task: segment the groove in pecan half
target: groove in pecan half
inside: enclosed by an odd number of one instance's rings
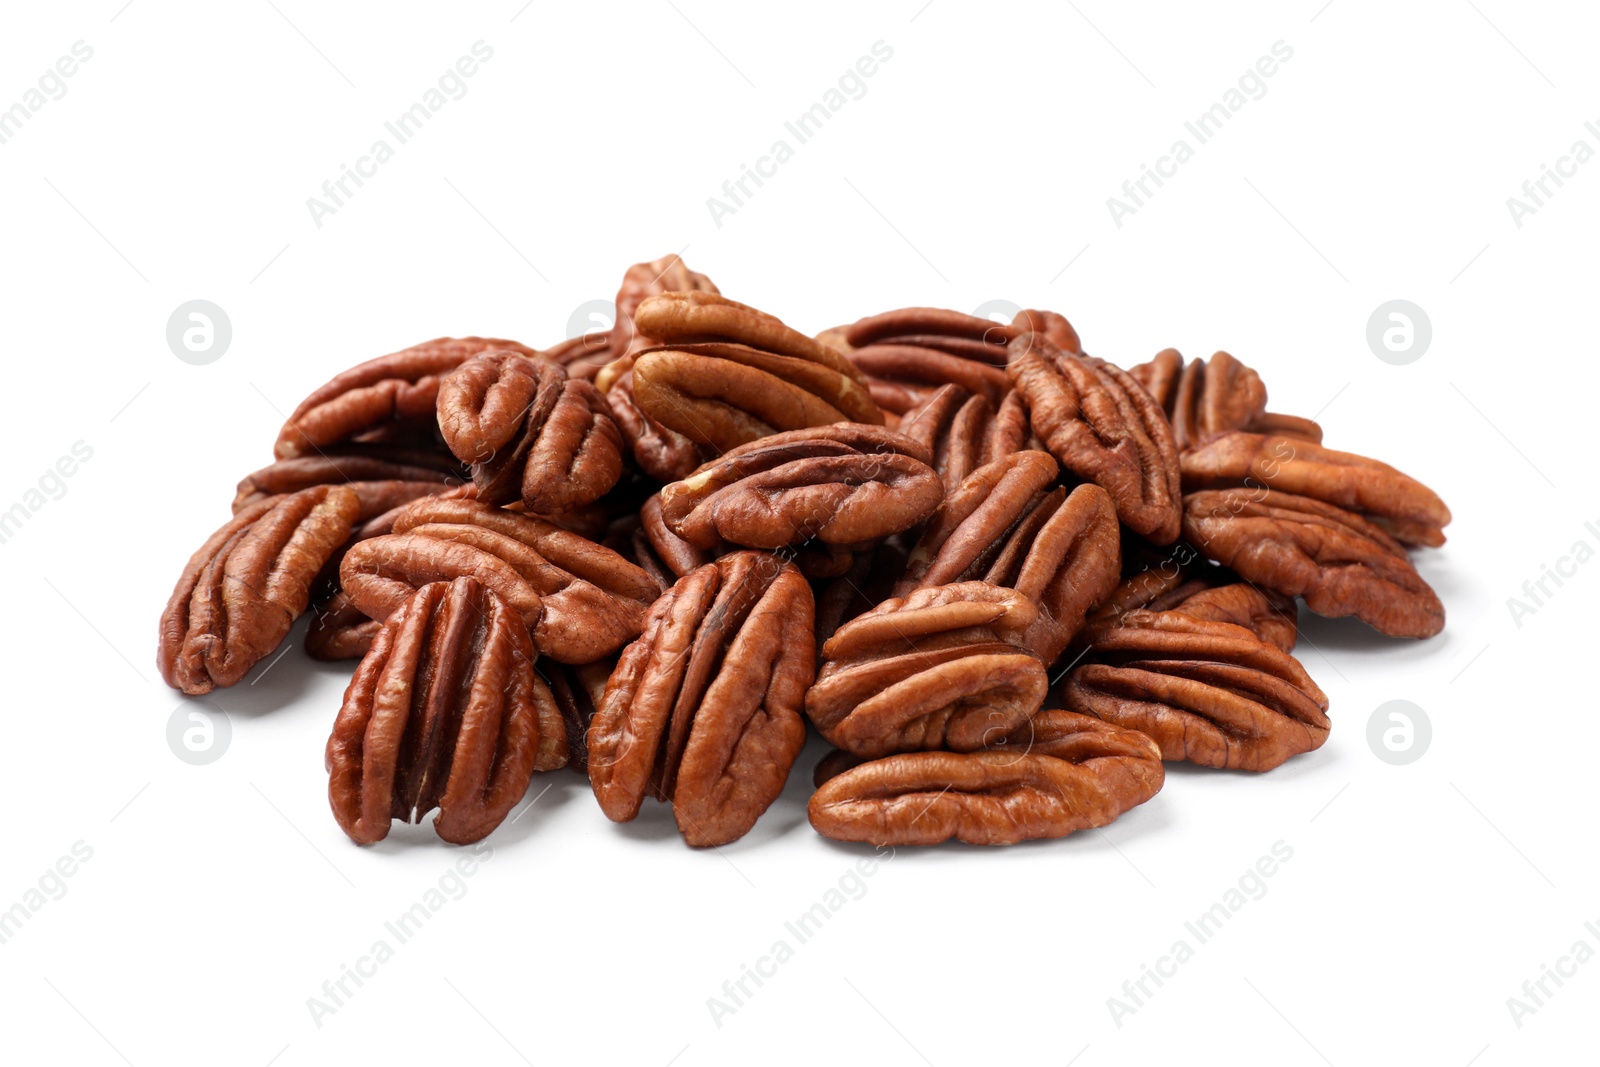
[[[324,564],[346,540],[361,507],[356,492],[348,487],[324,485],[250,504],[210,537],[188,561],[160,619],[159,669],[169,685],[193,696],[238,682],[258,661],[274,650],[309,604],[312,584]]]
[[[931,454],[917,442],[880,427],[842,423],[769,436],[736,448],[661,491],[661,515],[666,527],[690,545],[709,551],[724,542],[754,548],[779,549],[815,539],[829,546],[850,546],[874,541],[913,527],[936,508],[944,493],[937,474],[928,464]]]
[[[862,615],[890,597],[905,568],[907,549],[901,537],[891,537],[870,549],[853,554],[850,568],[842,574],[822,581],[816,589],[816,633],[819,647],[833,636],[842,625]]]
[[[561,513],[593,503],[611,489],[621,477],[623,440],[604,397],[588,382],[570,379],[558,366],[542,359],[529,359],[512,352],[490,351],[465,362],[444,378],[439,387],[437,412],[441,433],[454,456],[470,464],[480,501],[504,505],[520,498],[528,510],[544,514]]]
[[[1446,504],[1428,487],[1380,461],[1281,436],[1236,432],[1215,437],[1180,458],[1185,492],[1236,487],[1262,487],[1305,496],[1352,511],[1373,522],[1401,542],[1437,547],[1446,542],[1442,529],[1452,518]]]
[[[1149,738],[1084,715],[1054,710],[1040,712],[1003,739],[996,749],[971,753],[927,752],[900,754],[848,768],[848,760],[832,760],[818,773],[839,771],[821,784],[809,803],[810,822],[819,833],[832,839],[883,845],[934,845],[953,838],[971,844],[1004,845],[1032,839],[1063,837],[1082,828],[1101,827],[1154,796],[1165,780],[1159,751]]]
[[[821,342],[836,345],[865,376],[875,401],[885,410],[901,415],[927,400],[934,391],[947,384],[957,385],[997,406],[1012,388],[1003,371],[1008,357],[1007,344],[1020,331],[994,321],[944,309],[913,307],[877,314],[818,336]]]
[[[985,396],[972,393],[957,385],[944,385],[902,416],[896,431],[923,444],[932,454],[932,466],[939,472],[947,493],[953,492],[968,475],[979,467],[1024,449],[1030,432],[1025,408],[1019,394],[1009,391],[1001,401],[998,411]]]
[[[349,685],[326,749],[330,803],[342,830],[360,845],[386,838],[393,819],[416,823],[437,807],[434,829],[446,842],[465,845],[488,836],[525,792],[533,771],[563,767],[569,758],[565,726],[550,692],[533,668],[535,653],[517,614],[484,586],[466,577],[422,586],[385,622]]]
[[[549,687],[566,729],[569,751],[568,768],[588,777],[587,730],[596,710],[600,705],[607,682],[617,663],[617,656],[611,656],[588,664],[564,665],[545,660],[540,662],[536,669]]]
[[[396,483],[434,483],[434,492],[461,484],[463,472],[448,453],[436,458],[423,453],[386,449],[352,454],[336,448],[331,454],[279,460],[244,477],[237,485],[233,508],[234,513],[265,498],[325,484]]]
[[[1157,742],[1166,760],[1186,760],[1205,766],[1256,771],[1271,770],[1292,756],[1321,747],[1329,734],[1328,700],[1294,657],[1268,644],[1244,627],[1198,619],[1185,613],[1138,611],[1124,616],[1120,625],[1094,634],[1088,661],[1073,670],[1063,685],[1062,696],[1068,707],[1147,734]]]
[[[1090,356],[1063,352],[1039,334],[1030,334],[1017,341],[1027,349],[1006,368],[1027,406],[1033,428],[1065,470],[1110,492],[1121,522],[1153,543],[1167,544],[1175,540],[1181,527],[1178,453],[1165,414],[1139,383],[1119,367]]]
[[[589,728],[589,776],[597,799],[608,818],[618,822],[634,819],[647,792],[672,804],[675,820],[689,845],[722,845],[743,836],[779,794],[806,735],[800,707],[815,671],[811,590],[793,565],[763,553],[735,552],[682,578],[651,607],[641,637],[624,651]]]
[[[1148,362],[1131,368],[1129,372],[1145,388],[1168,415],[1179,451],[1199,446],[1215,435],[1238,430],[1277,433],[1319,444],[1323,432],[1315,421],[1266,411],[1267,390],[1257,372],[1222,350],[1215,353],[1209,362],[1201,358],[1185,364],[1183,355],[1170,347]]]
[[[806,713],[828,742],[860,756],[875,757],[895,752],[940,748],[971,752],[1008,733],[1040,707],[1049,686],[1042,661],[1018,642],[1038,616],[1033,603],[1023,595],[978,581],[917,590],[904,598],[891,599],[839,628],[822,648],[822,666],[806,700]]]
[[[1199,491],[1185,496],[1184,537],[1209,558],[1229,567],[1249,582],[1269,592],[1302,597],[1313,612],[1332,617],[1353,615],[1391,637],[1429,637],[1443,630],[1445,613],[1436,593],[1417,572],[1403,546],[1377,525],[1337,506],[1288,492],[1241,489]]]
[[[466,360],[488,349],[509,349],[531,357],[537,353],[514,341],[473,337],[465,338],[441,338],[368,361],[334,377],[300,403],[283,426],[274,449],[274,458],[283,459],[325,451],[328,447],[390,428],[399,420],[425,420],[432,426],[440,378]]]
[[[1116,627],[1128,613],[1143,610],[1158,612],[1176,611],[1206,621],[1232,623],[1247,628],[1268,644],[1290,653],[1298,640],[1295,598],[1268,592],[1243,581],[1230,570],[1204,562],[1183,567],[1169,561],[1128,575],[1101,605],[1091,613],[1074,647],[1086,646],[1097,632]]]
[[[311,658],[322,661],[334,661],[360,658],[366,655],[382,624],[372,619],[354,605],[346,593],[340,591],[331,598],[326,605],[316,611],[306,635],[304,648]]]
[[[638,403],[634,388],[634,377],[631,368],[616,378],[605,395],[612,416],[640,469],[659,481],[672,481],[687,476],[703,461],[702,451],[709,453],[687,437],[665,426],[645,413]]]

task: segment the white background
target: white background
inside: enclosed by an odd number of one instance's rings
[[[736,3],[331,5],[102,0],[7,7],[0,17],[0,107],[12,105],[79,39],[94,55],[0,151],[0,275],[8,380],[0,511],[19,501],[78,440],[94,453],[0,550],[5,611],[7,827],[0,853],[0,909],[18,902],[80,840],[90,857],[0,950],[0,1053],[8,1062],[297,1064],[338,1062],[613,1063],[875,1062],[1489,1064],[1590,1062],[1600,962],[1586,964],[1518,1027],[1506,1002],[1600,923],[1590,762],[1600,740],[1592,675],[1600,561],[1585,564],[1518,626],[1506,602],[1581,539],[1600,549],[1593,439],[1598,162],[1587,164],[1518,228],[1505,202],[1600,120],[1592,8],[1488,1],[1181,4],[833,3],[762,15]],[[327,809],[321,750],[351,667],[309,663],[298,648],[213,701],[231,716],[232,744],[216,764],[189,767],[168,751],[164,727],[180,701],[155,672],[156,618],[185,559],[227,516],[235,480],[267,461],[281,414],[339,368],[429,337],[475,333],[551,345],[582,302],[611,298],[626,264],[676,251],[730,294],[809,332],[906,303],[970,309],[994,297],[1066,312],[1093,353],[1130,365],[1171,344],[1196,357],[1225,347],[1262,372],[1276,410],[1318,416],[1332,446],[1383,458],[1434,486],[1455,510],[1449,545],[1417,560],[1448,606],[1448,630],[1429,642],[1385,641],[1355,622],[1304,618],[1300,656],[1333,702],[1328,745],[1263,777],[1172,766],[1164,792],[1103,832],[1006,849],[901,850],[735,1013],[714,1023],[706,1002],[762,955],[869,852],[819,839],[803,816],[814,746],[754,833],[720,852],[686,849],[658,804],[627,828],[603,820],[583,780],[565,771],[535,782],[538,804],[490,839],[494,854],[418,935],[318,1027],[307,1005],[462,856],[421,827],[364,850],[343,838]],[[481,39],[494,58],[344,206],[315,226],[305,203]],[[1265,87],[1120,229],[1105,204],[1280,40],[1294,50]],[[705,205],[881,39],[894,56],[720,228]],[[1367,746],[1367,718],[1389,699],[1413,700],[1432,720],[1432,747],[1411,766],[1388,766]],[[172,309],[200,297],[227,310],[234,340],[211,366],[180,363],[164,340]],[[1400,297],[1431,316],[1432,347],[1407,367],[1381,363],[1364,339],[1372,309]],[[1280,840],[1293,856],[1206,945],[1184,930]],[[1183,937],[1195,956],[1118,1026],[1106,1002]]]

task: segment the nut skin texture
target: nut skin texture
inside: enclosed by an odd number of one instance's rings
[[[1388,636],[1421,638],[1435,635],[1444,627],[1445,611],[1435,592],[1417,572],[1403,546],[1375,524],[1350,511],[1317,500],[1283,492],[1244,488],[1193,492],[1185,497],[1184,533],[1187,540],[1209,558],[1234,570],[1245,580],[1269,592],[1302,597],[1311,610],[1328,617],[1354,615]]]
[[[279,461],[245,476],[237,485],[233,508],[236,514],[245,507],[266,498],[325,484],[349,484],[358,486],[368,483],[431,484],[435,487],[426,492],[439,492],[462,483],[461,472],[452,457],[383,450],[366,454],[337,449],[331,454],[300,457]],[[416,495],[425,495],[420,488]]]
[[[354,606],[346,593],[340,591],[325,606],[316,612],[305,639],[305,650],[312,659],[326,662],[361,658],[366,655],[382,625]]]
[[[1359,514],[1405,544],[1439,547],[1446,541],[1442,528],[1451,521],[1451,513],[1442,500],[1429,488],[1388,465],[1372,459],[1281,436],[1234,432],[1212,437],[1202,446],[1187,453],[1180,459],[1185,492],[1245,486],[1260,486],[1309,497]]]
[[[561,663],[586,664],[613,652],[639,634],[646,609],[661,590],[647,573],[617,553],[541,519],[467,500],[422,499],[407,507],[393,522],[394,534],[358,542],[347,553],[340,569],[341,582],[353,603],[372,618],[384,620],[421,584],[463,576],[476,578],[521,614],[540,652]]]
[[[832,839],[881,845],[933,845],[952,839],[979,845],[1008,845],[1031,839],[1058,838],[1085,828],[1106,826],[1126,811],[1155,796],[1165,780],[1158,747],[1145,735],[1069,711],[1045,710],[997,741],[995,748],[972,753],[924,752],[898,754],[845,769],[848,760],[833,760],[818,772],[841,770],[820,784],[809,805],[810,822],[819,833]]]
[[[1210,360],[1198,359],[1187,363],[1176,349],[1165,349],[1149,362],[1132,367],[1128,373],[1143,385],[1168,416],[1179,452],[1200,446],[1214,436],[1238,430],[1280,434],[1318,444],[1322,438],[1322,428],[1312,420],[1267,412],[1267,389],[1257,373],[1225,351],[1216,352]]]
[[[339,826],[358,844],[372,844],[387,836],[393,819],[415,822],[437,807],[434,829],[444,841],[466,845],[489,835],[526,791],[532,772],[564,766],[568,757],[565,725],[549,690],[533,669],[535,654],[518,614],[483,586],[467,577],[423,586],[383,625],[349,686],[326,748],[330,803]]]
[[[832,547],[868,543],[911,528],[934,511],[944,494],[925,447],[882,427],[842,423],[833,425],[773,435],[734,449],[660,492],[661,516],[666,527],[689,545],[709,552],[724,542],[751,548],[776,549],[797,546],[814,539]]]
[[[874,758],[897,752],[944,748],[974,752],[1008,733],[1038,710],[1049,688],[1043,662],[1020,644],[1021,635],[1034,623],[1038,611],[1027,597],[979,581],[924,589],[888,601],[839,628],[823,647],[821,669],[806,699],[806,712],[827,741],[860,757]]]
[[[1024,449],[1029,435],[1026,411],[1018,394],[1009,391],[1001,401],[998,411],[986,396],[972,393],[958,385],[943,385],[902,416],[896,431],[922,444],[932,454],[932,465],[939,472],[947,493],[953,492],[973,470]]]
[[[925,402],[934,391],[952,383],[997,405],[1012,388],[1003,371],[1008,356],[1007,343],[1019,333],[1016,328],[955,311],[912,306],[870,316],[851,325],[824,332],[818,339],[843,351],[866,378],[875,401],[885,410],[900,416]]]
[[[1087,645],[1096,633],[1117,626],[1128,613],[1141,610],[1160,612],[1175,611],[1206,621],[1231,623],[1249,629],[1262,640],[1286,653],[1294,650],[1298,633],[1295,598],[1269,593],[1239,579],[1230,571],[1206,563],[1187,567],[1151,567],[1129,575],[1089,617],[1074,647]]]
[[[358,494],[347,486],[318,486],[248,505],[211,536],[189,560],[160,619],[159,669],[169,685],[193,696],[237,683],[259,660],[274,651],[309,604],[312,586],[321,568],[345,542],[361,509]]]
[[[682,578],[651,607],[641,637],[623,652],[592,720],[588,736],[588,766],[594,794],[607,817],[621,823],[635,818],[647,792],[671,804],[678,827],[689,845],[723,845],[745,835],[780,792],[806,737],[800,707],[815,670],[811,589],[793,565],[764,553],[734,552]]]
[[[532,357],[537,353],[511,340],[472,338],[440,338],[363,363],[334,377],[301,402],[282,427],[274,449],[275,459],[316,454],[342,442],[358,440],[402,421],[425,419],[432,423],[441,378],[469,358],[489,349],[507,349]]]
[[[479,499],[492,504],[507,504],[520,498],[527,510],[543,514],[562,513],[594,503],[621,478],[623,441],[604,396],[589,382],[570,379],[558,365],[505,351],[490,351],[465,362],[444,378],[439,387],[437,407],[439,426],[447,446],[458,459],[470,464]]]
[[[1062,697],[1069,708],[1145,733],[1155,740],[1166,760],[1184,760],[1206,766],[1253,771],[1270,770],[1294,755],[1321,747],[1328,735],[1327,699],[1294,657],[1270,645],[1242,626],[1201,620],[1183,613],[1138,611],[1125,615],[1120,625],[1095,634],[1086,662],[1074,669],[1063,684]]]
[[[709,277],[692,270],[674,253],[651,261],[635,264],[626,270],[615,300],[617,323],[612,336],[612,359],[617,360],[661,343],[660,339],[641,332],[634,317],[640,305],[648,298],[670,292],[705,292],[719,295],[719,290]]]
[[[1164,412],[1131,375],[1111,364],[1091,356],[1064,352],[1037,333],[1018,339],[1023,351],[1006,368],[1027,406],[1033,429],[1065,471],[1103,487],[1111,496],[1121,523],[1156,544],[1168,544],[1177,538],[1181,526],[1180,477],[1176,445]]]

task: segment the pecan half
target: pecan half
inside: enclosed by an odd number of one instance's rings
[[[825,738],[838,747],[867,758],[920,749],[977,750],[1010,731],[1040,707],[1049,686],[1042,661],[1018,642],[1037,617],[1037,610],[1024,595],[980,582],[967,582],[918,590],[903,598],[891,599],[839,628],[822,648],[822,666],[805,702],[807,714]]]
[[[1258,373],[1226,352],[1218,350],[1210,360],[1199,359],[1186,363],[1180,352],[1169,347],[1149,362],[1132,367],[1129,372],[1145,388],[1168,415],[1179,452],[1201,445],[1215,435],[1240,430],[1276,433],[1320,444],[1323,430],[1312,420],[1267,412],[1267,390]]]
[[[1004,372],[1008,343],[1019,331],[991,320],[942,309],[915,307],[899,309],[864,318],[852,325],[823,335],[824,342],[840,343],[853,364],[866,376],[874,400],[886,410],[901,415],[922,403],[935,391],[946,384],[955,384],[997,406],[1012,387]]]
[[[625,272],[615,300],[617,319],[613,332],[612,357],[616,361],[659,343],[663,340],[641,332],[634,317],[639,305],[649,298],[671,292],[705,292],[719,295],[719,290],[708,276],[691,270],[677,254],[670,254],[655,260],[632,265]]]
[[[660,591],[648,574],[613,551],[541,519],[471,501],[428,498],[411,505],[395,519],[393,534],[359,542],[348,551],[340,568],[341,583],[355,605],[374,619],[386,619],[415,589],[426,583],[462,576],[474,577],[520,612],[540,652],[562,663],[588,663],[614,651],[639,634],[645,611]]]
[[[1241,580],[1228,569],[1204,563],[1184,567],[1169,563],[1131,573],[1088,618],[1077,644],[1086,645],[1096,632],[1119,625],[1123,617],[1133,611],[1177,611],[1201,620],[1230,623],[1248,628],[1264,641],[1285,652],[1291,652],[1298,641],[1295,598],[1265,591]]]
[[[979,467],[1001,459],[1024,448],[1030,433],[1026,410],[1018,393],[1008,392],[1001,401],[998,410],[984,395],[972,393],[957,385],[944,385],[903,415],[896,431],[924,445],[932,455],[932,465],[939,472],[947,493],[953,492],[968,475]]]
[[[621,477],[623,441],[606,400],[590,382],[571,379],[556,364],[506,351],[490,351],[464,362],[440,382],[437,407],[439,426],[447,446],[458,459],[470,464],[479,499],[491,504],[506,504],[520,498],[529,511],[547,514],[564,512],[593,503],[611,489]]]
[[[168,685],[196,696],[237,682],[280,643],[309,604],[312,584],[322,567],[347,538],[361,506],[356,492],[345,486],[316,486],[290,495],[269,498],[248,506],[212,535],[189,560],[161,616],[158,666]]]
[[[693,547],[710,550],[725,542],[752,548],[775,549],[799,545],[814,538],[827,545],[846,546],[871,542],[912,527],[933,512],[944,495],[937,473],[927,464],[932,455],[917,442],[880,427],[846,423],[775,434],[735,448],[681,480],[661,489],[661,515],[666,527]]]
[[[1155,796],[1165,780],[1160,751],[1147,736],[1084,715],[1052,709],[1038,713],[999,741],[997,749],[970,753],[924,752],[901,754],[843,769],[846,761],[832,761],[827,770],[842,769],[820,785],[809,804],[810,822],[820,834],[834,839],[884,845],[932,845],[954,838],[970,844],[1005,845],[1031,839],[1061,837],[1081,829],[1108,825],[1121,814]]]
[[[1327,699],[1294,657],[1268,644],[1243,627],[1198,619],[1185,613],[1139,611],[1126,614],[1119,625],[1096,633],[1090,648],[1091,660],[1075,668],[1063,684],[1062,696],[1068,707],[1150,735],[1159,745],[1165,760],[1183,760],[1207,766],[1255,771],[1271,770],[1292,756],[1321,747],[1328,735]]]
[[[305,650],[311,658],[322,661],[335,661],[347,659],[358,659],[366,655],[382,624],[372,619],[354,605],[346,593],[340,591],[315,613],[305,639]]]
[[[793,565],[763,553],[735,552],[682,578],[650,608],[642,636],[624,651],[590,725],[588,741],[590,779],[603,812],[615,822],[634,819],[647,792],[671,804],[678,827],[691,846],[722,845],[742,837],[779,794],[806,735],[800,707],[815,670],[811,590]]]
[[[1241,486],[1262,487],[1305,496],[1352,511],[1379,526],[1396,539],[1405,543],[1438,547],[1446,541],[1442,528],[1452,520],[1448,507],[1431,489],[1387,464],[1363,456],[1332,450],[1311,442],[1275,435],[1235,432],[1217,436],[1180,458],[1185,492]]]
[[[416,823],[437,807],[434,829],[444,841],[465,845],[489,835],[526,791],[532,772],[564,766],[568,755],[564,722],[547,687],[534,671],[534,651],[517,613],[481,584],[465,577],[420,587],[382,627],[348,687],[326,748],[330,804],[343,831],[360,845],[386,838],[393,819]]]
[[[1176,539],[1180,528],[1180,481],[1177,451],[1165,414],[1139,383],[1125,371],[1095,357],[1064,352],[1040,335],[1032,334],[1018,340],[1027,349],[1006,368],[1027,406],[1033,428],[1065,470],[1110,492],[1121,522],[1153,543],[1166,544]]]
[[[686,476],[698,466],[710,449],[703,449],[686,436],[668,428],[644,412],[636,400],[633,371],[629,369],[617,377],[605,394],[612,415],[639,468],[651,477],[661,481],[673,481]]]
[[[422,419],[432,427],[440,378],[470,357],[490,349],[510,349],[531,357],[537,353],[513,341],[471,337],[458,339],[441,338],[363,363],[334,377],[303,400],[282,427],[273,454],[280,459],[315,453],[342,442],[359,440],[371,434],[393,428],[396,423]]]
[[[588,777],[587,730],[596,710],[600,705],[607,682],[617,663],[617,657],[612,656],[592,663],[573,666],[557,664],[547,660],[537,664],[537,670],[550,689],[566,729],[569,752],[567,767]]]
[[[1288,596],[1301,596],[1313,611],[1326,616],[1354,615],[1387,635],[1401,637],[1429,637],[1441,631],[1444,624],[1444,608],[1434,591],[1417,572],[1403,546],[1378,526],[1347,510],[1307,497],[1283,492],[1241,488],[1195,492],[1184,497],[1184,535],[1197,549],[1260,588]]]
[[[433,483],[432,493],[460,484],[462,472],[448,453],[436,458],[425,453],[384,450],[351,453],[336,448],[332,454],[299,457],[277,461],[244,477],[237,485],[233,509],[236,514],[245,507],[268,497],[294,492],[317,485],[374,483],[405,484]],[[420,489],[416,495],[425,495]]]

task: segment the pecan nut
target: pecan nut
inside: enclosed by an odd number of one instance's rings
[[[432,485],[429,490],[418,489],[416,495],[441,491],[462,483],[460,467],[446,454],[441,458],[418,452],[400,452],[388,449],[352,452],[347,447],[328,454],[279,460],[244,477],[237,485],[233,508],[234,512],[268,497],[294,492],[317,485],[374,483]]]
[[[639,330],[635,317],[638,307],[648,298],[671,292],[706,292],[718,296],[719,290],[708,276],[691,270],[677,254],[670,254],[652,261],[637,263],[627,268],[615,299],[616,321],[612,337],[612,360],[621,360],[641,350],[661,343],[661,338],[653,337]]]
[[[470,464],[479,499],[491,504],[507,504],[520,498],[528,510],[543,514],[561,513],[593,503],[615,485],[622,475],[622,438],[605,399],[590,382],[571,379],[556,364],[506,351],[490,351],[464,362],[440,382],[437,405],[439,426],[447,446],[458,459]]]
[[[1299,596],[1318,614],[1335,617],[1354,615],[1385,634],[1398,637],[1428,637],[1442,631],[1445,614],[1438,596],[1417,572],[1403,545],[1375,524],[1348,510],[1310,498],[1278,491],[1240,488],[1194,492],[1184,497],[1184,537],[1209,558],[1229,567],[1257,587],[1288,596]]]
[[[1095,634],[1089,653],[1092,660],[1075,668],[1063,684],[1062,696],[1068,707],[1147,734],[1159,744],[1164,760],[1184,760],[1206,766],[1256,771],[1271,770],[1292,756],[1321,747],[1329,734],[1328,700],[1294,657],[1266,643],[1245,627],[1202,620],[1184,613],[1139,611],[1126,614],[1118,625]]]
[[[815,669],[811,591],[794,565],[762,553],[735,552],[682,578],[650,608],[642,636],[624,651],[589,728],[588,757],[591,783],[602,810],[615,822],[634,819],[647,792],[671,804],[678,827],[689,845],[723,845],[744,835],[779,794],[806,735],[800,708]]]
[[[1165,411],[1172,426],[1175,441],[1180,452],[1197,447],[1216,435],[1239,430],[1279,434],[1317,443],[1322,440],[1322,428],[1312,420],[1267,412],[1267,390],[1258,373],[1226,352],[1216,352],[1209,362],[1201,358],[1187,363],[1176,349],[1165,349],[1148,363],[1137,365],[1129,371]]]
[[[345,543],[361,506],[356,492],[345,486],[317,486],[289,495],[265,499],[244,508],[219,530],[190,558],[161,616],[158,665],[168,685],[195,696],[239,681],[258,662],[277,647],[309,604],[313,582],[326,562]]]
[[[386,837],[394,819],[415,823],[437,808],[434,830],[447,843],[468,844],[489,835],[526,791],[533,772],[564,766],[568,757],[565,726],[550,692],[533,668],[535,653],[517,613],[481,584],[465,577],[423,586],[385,622],[349,685],[326,748],[330,804],[341,829],[358,844],[372,844]]]
[[[991,320],[943,309],[911,307],[874,315],[819,336],[819,340],[837,345],[866,377],[874,400],[885,410],[901,415],[922,403],[943,385],[955,384],[997,406],[1012,387],[1003,370],[1008,358],[1007,344],[1019,331]]]
[[[305,650],[311,658],[322,661],[334,661],[360,658],[366,655],[382,624],[372,619],[354,605],[346,593],[341,590],[315,613],[305,639]]]
[[[1131,611],[1175,611],[1206,621],[1231,623],[1249,629],[1264,641],[1285,652],[1292,652],[1298,636],[1295,598],[1262,590],[1240,579],[1227,569],[1204,563],[1187,567],[1169,563],[1131,573],[1089,617],[1078,641],[1086,645],[1095,633],[1118,625]]]
[[[809,803],[809,818],[816,831],[832,839],[883,845],[933,845],[953,838],[970,844],[1003,845],[1033,839],[1062,837],[1081,829],[1108,825],[1123,813],[1155,796],[1165,780],[1159,748],[1145,735],[1071,711],[1046,710],[1020,725],[993,749],[971,753],[923,752],[897,754],[843,770],[820,785]],[[844,761],[836,761],[827,770],[844,767]]]
[[[1014,729],[1039,708],[1049,687],[1043,662],[1018,642],[1038,616],[1033,603],[1021,594],[977,581],[922,589],[884,603],[839,628],[822,648],[822,666],[806,700],[806,712],[823,737],[838,747],[866,758],[922,749],[978,750]]]
[[[1156,544],[1168,544],[1177,538],[1181,524],[1180,479],[1177,450],[1164,412],[1131,374],[1092,356],[1063,352],[1038,333],[1018,339],[1026,348],[1006,369],[1026,403],[1033,428],[1064,469],[1105,489],[1111,496],[1121,523]]]
[[[957,385],[943,385],[903,415],[895,431],[922,443],[932,453],[932,466],[939,472],[947,493],[953,492],[973,470],[1025,448],[1030,433],[1025,409],[1019,394],[1009,391],[1000,402],[998,410],[984,395],[972,393]]]
[[[661,489],[661,515],[666,527],[690,545],[708,551],[725,542],[751,548],[776,549],[799,545],[814,538],[826,545],[845,546],[871,542],[912,527],[932,513],[944,494],[937,473],[928,465],[931,455],[919,443],[878,426],[839,424],[776,434],[735,448],[681,480]]]

